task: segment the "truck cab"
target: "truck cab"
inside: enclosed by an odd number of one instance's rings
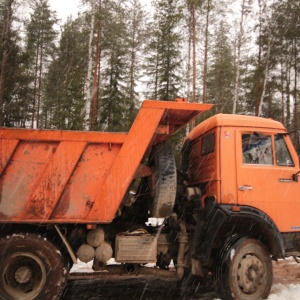
[[[214,266],[217,285],[219,285],[220,294],[226,294],[226,286],[231,293],[239,294],[238,299],[253,299],[242,296],[250,294],[256,299],[264,298],[263,292],[259,292],[258,284],[254,279],[249,281],[251,271],[247,266],[251,265],[253,269],[265,269],[266,273],[271,273],[271,269],[262,262],[266,259],[255,254],[256,244],[250,252],[251,259],[255,258],[255,263],[250,263],[250,258],[243,263],[243,259],[236,264],[243,269],[243,274],[247,274],[246,279],[239,274],[235,282],[232,278],[224,281],[225,275],[231,272],[239,273],[238,269],[234,271],[228,253],[238,251],[234,245],[241,243],[248,246],[247,241],[258,242],[274,259],[283,258],[288,255],[299,255],[300,249],[300,188],[298,180],[299,158],[288,133],[282,124],[273,120],[250,116],[218,114],[199,124],[186,138],[182,149],[182,161],[181,170],[187,186],[187,201],[198,201],[198,209],[194,211],[194,217],[197,221],[195,233],[196,238],[191,255],[202,266],[202,272],[207,267]],[[269,282],[266,274],[265,282]],[[234,284],[238,289],[233,289]]]
[[[282,124],[273,120],[247,116],[219,114],[202,123],[192,132],[188,136],[186,141],[190,141],[191,145],[187,174],[191,186],[198,185],[202,188],[202,205],[207,197],[214,197],[218,204],[237,206],[249,206],[260,210],[268,215],[276,224],[280,232],[294,232],[300,229],[300,187],[298,182],[293,179],[293,175],[299,171],[299,159],[288,134]]]

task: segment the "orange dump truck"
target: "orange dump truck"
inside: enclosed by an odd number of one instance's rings
[[[1,144],[0,213],[0,299],[59,299],[64,290],[70,269],[77,259],[86,262],[94,260],[94,270],[105,270],[105,275],[118,269],[118,274],[130,272],[177,278],[186,283],[191,276],[213,276],[217,295],[223,299],[257,300],[267,298],[272,284],[272,259],[283,258],[287,255],[298,255],[300,251],[300,189],[298,181],[299,161],[297,154],[284,127],[276,121],[253,117],[228,115],[217,115],[201,123],[188,134],[184,141],[181,152],[181,162],[178,168],[167,140],[202,112],[211,109],[210,104],[194,104],[178,99],[178,102],[144,101],[129,133],[78,132],[16,129],[0,129]],[[166,220],[159,227],[149,223],[149,218],[162,218]],[[156,268],[143,267],[148,263],[155,263]],[[168,270],[172,259],[176,270]],[[119,265],[107,265],[113,258]]]

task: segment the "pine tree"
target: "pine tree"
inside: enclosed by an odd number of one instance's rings
[[[188,44],[188,51],[186,60],[187,68],[187,93],[186,95],[190,102],[200,102],[199,91],[197,94],[197,87],[199,90],[199,85],[197,84],[197,80],[199,76],[198,71],[200,69],[197,64],[198,60],[197,50],[201,41],[198,21],[201,9],[205,1],[201,0],[202,1],[190,0],[186,0],[186,13],[183,14],[186,16],[187,33],[188,39],[183,42]],[[195,120],[193,120],[189,126],[188,130],[192,130],[195,126]]]
[[[69,129],[84,129],[84,115],[82,112],[84,108],[84,88],[86,73],[86,53],[88,45],[87,32],[81,17],[76,20],[68,19],[64,25],[61,35],[57,56],[50,66],[45,82],[45,99],[43,107],[43,115],[44,127],[48,128]]]
[[[0,113],[1,125],[8,126],[25,127],[29,118],[28,111],[28,94],[29,90],[28,86],[29,82],[26,73],[26,62],[27,58],[22,51],[20,44],[20,37],[17,30],[18,21],[16,17],[16,8],[18,4],[18,1],[7,0],[0,3],[0,38],[2,42],[2,46],[0,50]],[[14,26],[11,25],[14,21]]]
[[[152,98],[156,99],[171,100],[178,96],[181,78],[179,72],[182,62],[181,58],[180,45],[182,39],[178,30],[178,26],[182,18],[181,9],[176,0],[156,0],[154,3],[155,13],[154,18],[154,22],[158,26],[151,26],[155,29],[151,32],[152,36],[148,43],[147,50],[149,54],[146,58],[146,74],[149,78],[148,83],[148,95]]]
[[[242,56],[242,48],[244,43],[245,35],[245,20],[250,11],[252,2],[251,0],[241,0],[241,14],[239,22],[239,30],[237,38],[235,45],[235,53],[236,51],[235,60],[235,76],[234,91],[233,104],[232,113],[236,113],[238,109],[238,105],[240,93],[239,89],[240,89],[241,72]]]
[[[32,78],[33,84],[32,105],[31,109],[32,113],[31,127],[40,128],[40,112],[42,101],[42,85],[45,71],[47,68],[49,59],[54,52],[55,46],[54,42],[57,36],[57,32],[52,28],[57,21],[55,12],[51,11],[49,5],[48,0],[35,0],[32,7],[33,11],[31,15],[30,20],[26,27],[26,49],[29,60],[29,71]]]
[[[126,24],[128,32],[127,42],[128,46],[127,61],[128,59],[128,74],[127,79],[125,76],[126,84],[125,96],[126,98],[126,105],[129,109],[126,113],[126,125],[129,127],[132,123],[138,110],[140,98],[137,89],[139,80],[141,76],[141,62],[144,56],[141,54],[142,48],[145,42],[146,35],[146,14],[141,5],[139,0],[130,0],[126,15],[127,15],[127,20]]]
[[[256,43],[257,49],[256,53],[251,57],[250,63],[253,65],[244,80],[244,84],[246,88],[246,92],[245,96],[246,102],[245,109],[250,113],[257,116],[267,116],[270,111],[266,106],[270,103],[269,98],[271,95],[270,91],[267,92],[269,81],[269,66],[271,61],[270,52],[273,45],[273,39],[271,29],[273,19],[272,8],[267,6],[267,2],[264,0],[259,0],[258,3],[259,4],[258,8],[257,23],[254,28],[258,29],[257,30]]]
[[[212,62],[208,74],[207,78],[208,84],[208,97],[211,103],[215,103],[213,110],[216,113],[222,112],[229,113],[231,112],[233,95],[234,79],[234,59],[228,36],[229,32],[228,25],[222,20],[216,33],[213,46],[212,45],[213,50],[211,54],[212,58]]]
[[[203,73],[203,85],[202,102],[205,103],[207,99],[206,100],[207,88],[207,80],[208,60],[208,46],[209,32],[208,27],[209,29],[210,15],[212,3],[211,4],[212,0],[207,0],[206,7],[206,15],[205,34],[204,54]]]
[[[102,26],[103,30],[102,35],[103,39],[102,48],[102,61],[101,96],[100,125],[102,130],[115,131],[123,131],[126,126],[125,113],[129,108],[125,100],[125,78],[127,75],[127,65],[126,56],[128,47],[127,40],[127,33],[125,20],[126,12],[123,0],[115,1],[107,0],[103,2],[102,12],[103,14],[102,20],[103,20]]]
[[[279,2],[275,7],[277,14],[275,26],[273,35],[274,35],[276,39],[274,53],[277,58],[281,56],[283,64],[283,70],[285,69],[283,75],[283,79],[285,87],[285,98],[286,126],[290,129],[294,129],[298,127],[298,101],[298,85],[299,67],[298,67],[300,60],[299,54],[300,46],[300,5],[299,1],[286,0],[288,1]]]
[[[95,30],[96,8],[96,0],[83,0],[83,3],[88,3],[90,8],[88,15],[89,30],[88,37],[89,35],[88,49],[87,72],[85,82],[85,105],[84,110],[85,130],[89,130],[91,126],[91,109],[93,94],[93,64],[95,64],[94,53],[94,34]],[[100,18],[100,16],[97,17]]]
[[[8,63],[9,49],[11,38],[13,11],[13,6],[14,0],[7,0],[7,1],[0,3],[1,29],[1,40],[2,46],[1,57],[0,80],[0,125],[2,125],[4,121],[4,114],[5,92],[5,86],[7,74],[7,67]]]
[[[261,99],[261,115],[281,120],[289,130],[298,127],[298,82],[299,70],[298,66],[299,62],[300,32],[299,34],[300,22],[300,4],[296,1],[288,0],[286,1],[279,1],[271,6],[267,11],[271,11],[272,13],[268,20],[262,24],[262,38],[261,42],[262,54],[262,70],[264,82],[262,86]]]

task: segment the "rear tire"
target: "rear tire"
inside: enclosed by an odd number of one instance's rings
[[[164,144],[160,144],[153,147],[150,156],[150,166],[152,170],[152,174],[150,177],[150,181],[149,183],[151,199],[149,206],[150,216],[156,218],[164,218],[168,217],[172,214],[175,202],[176,195],[177,181],[176,162],[170,146]]]
[[[64,289],[67,282],[67,278],[68,271],[64,260],[59,250],[51,243],[41,236],[30,234],[14,234],[0,240],[0,299],[7,300],[42,300],[59,299]]]
[[[231,300],[235,299],[244,300],[256,300],[268,298],[272,283],[273,275],[271,258],[267,249],[260,241],[254,239],[244,238],[240,238],[229,246],[226,251],[223,250],[219,262],[216,267],[215,277],[216,291],[217,296],[225,300]]]

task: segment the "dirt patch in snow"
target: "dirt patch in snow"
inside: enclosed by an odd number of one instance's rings
[[[290,257],[285,260],[280,260],[277,262],[273,262],[273,284],[279,284],[277,283],[286,284],[300,284],[300,263],[297,263],[294,258]]]

